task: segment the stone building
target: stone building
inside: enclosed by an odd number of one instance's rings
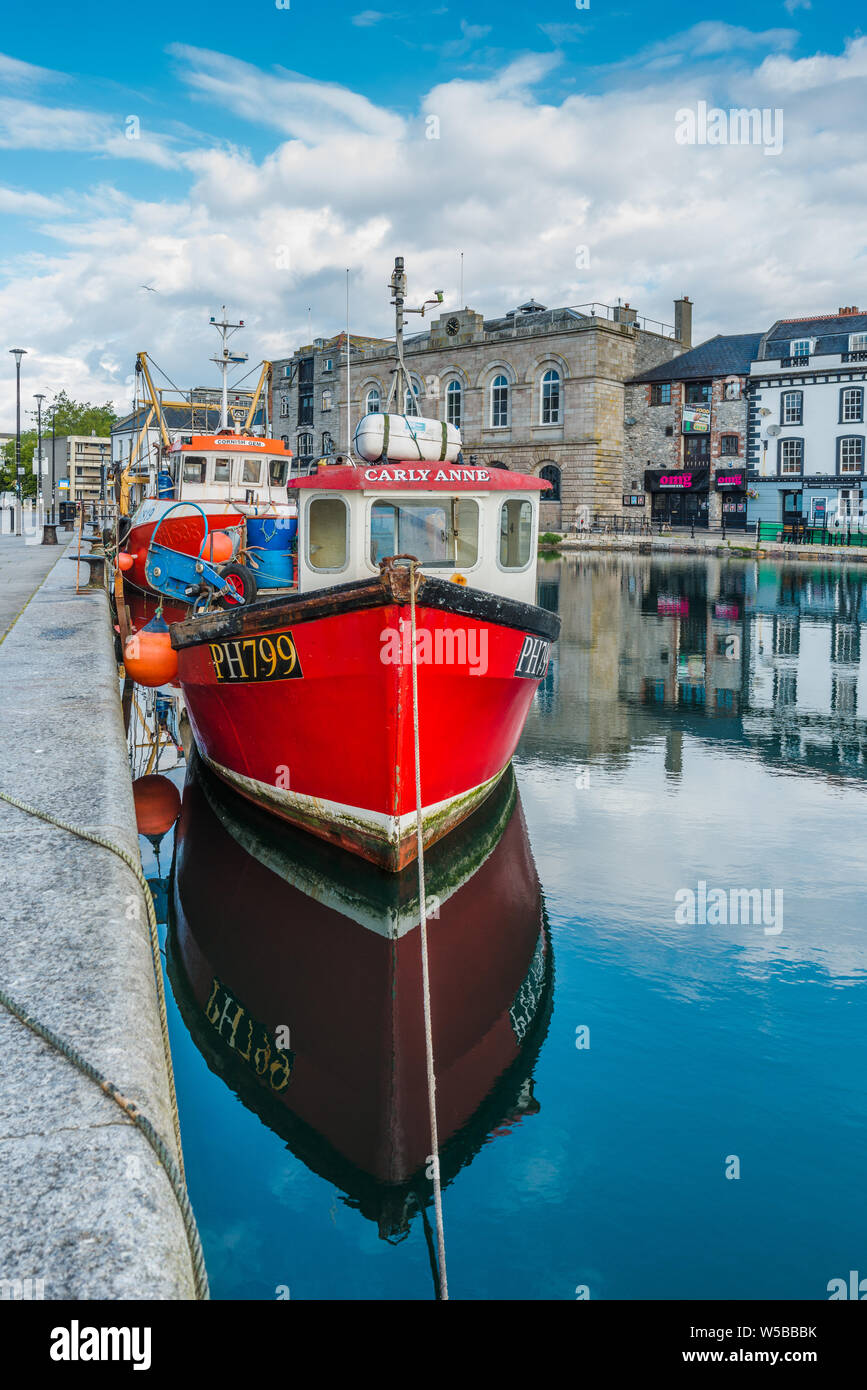
[[[762,333],[719,335],[678,356],[673,362],[663,363],[633,377],[626,385],[623,506],[642,518],[676,525],[717,526],[725,519],[727,527],[744,528],[747,515],[748,392],[751,363],[759,351]]]
[[[567,529],[581,506],[590,514],[621,514],[624,455],[624,397],[626,380],[680,354],[691,342],[691,303],[686,297],[675,302],[675,327],[641,319],[632,307],[593,305],[548,309],[532,300],[498,318],[487,319],[470,308],[444,311],[424,332],[405,338],[405,359],[413,380],[413,396],[392,406],[395,411],[449,421],[462,429],[464,456],[482,466],[508,468],[545,477],[551,486],[542,503],[542,527]],[[348,451],[345,335],[321,339],[274,363],[271,414],[274,432],[286,439],[304,468],[316,458],[343,455]],[[385,409],[395,363],[391,341],[351,338],[349,419],[353,428],[362,414]]]

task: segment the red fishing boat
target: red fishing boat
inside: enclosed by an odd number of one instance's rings
[[[229,324],[224,311],[222,320],[210,320],[221,334],[222,348],[214,358],[222,373],[222,399],[219,424],[216,434],[168,429],[159,393],[154,389],[146,354],[139,352],[135,369],[146,385],[145,405],[150,406],[142,436],[146,435],[150,419],[155,418],[162,440],[155,459],[138,461],[142,438],[136,440],[121,480],[138,494],[143,468],[145,492],[131,514],[120,517],[121,566],[127,582],[143,592],[163,592],[146,570],[149,549],[156,533],[160,547],[198,558],[207,537],[216,531],[229,535],[231,548],[221,539],[219,556],[214,541],[204,555],[227,563],[242,557],[253,570],[255,583],[246,582],[248,597],[259,587],[292,587],[292,572],[285,553],[294,541],[295,502],[289,502],[286,485],[290,474],[292,454],[284,440],[267,437],[253,423],[261,397],[266,400],[272,365],[265,361],[245,419],[229,422],[227,377],[230,367],[246,362],[246,355],[229,348],[229,339],[243,324]],[[235,585],[244,596],[246,575],[239,574]],[[272,551],[263,565],[265,548]],[[263,530],[270,537],[263,547]]]
[[[416,817],[421,816],[424,845],[432,844],[460,823],[489,795],[508,766],[559,630],[559,618],[535,604],[539,495],[548,486],[542,478],[448,460],[450,444],[443,430],[441,459],[387,460],[329,468],[290,483],[298,498],[298,592],[190,619],[171,627],[180,681],[197,746],[211,769],[243,795],[286,820],[396,872],[416,857]],[[418,733],[420,804],[417,800],[415,742]]]

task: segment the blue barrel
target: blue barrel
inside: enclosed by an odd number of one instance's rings
[[[297,518],[276,517],[263,517],[246,519],[246,562],[254,573],[259,588],[290,588],[294,582],[294,556],[297,532]]]

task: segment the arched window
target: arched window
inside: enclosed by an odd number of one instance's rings
[[[373,386],[367,391],[365,401],[365,413],[379,413],[381,408],[381,395],[378,386]]]
[[[461,427],[462,407],[462,391],[460,381],[453,380],[448,383],[446,394],[446,417],[447,423],[457,428]]]
[[[561,470],[556,464],[544,464],[539,471],[539,477],[549,484],[548,489],[540,494],[540,500],[550,502],[561,502]]]
[[[544,374],[541,381],[541,406],[540,421],[543,425],[560,423],[560,375],[555,369],[549,369]]]
[[[509,385],[507,379],[504,375],[499,375],[494,378],[491,387],[491,427],[503,427],[509,425]]]
[[[411,389],[405,390],[405,403],[404,416],[419,416],[418,399],[420,392],[420,386],[417,380],[413,378],[411,384]]]
[[[297,454],[299,458],[307,458],[312,457],[314,450],[314,435],[311,433],[303,433],[298,435],[297,444]]]

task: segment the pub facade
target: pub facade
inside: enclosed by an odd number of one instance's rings
[[[747,388],[751,364],[761,341],[762,334],[720,335],[633,378],[626,386],[624,499],[643,488],[645,516],[655,525],[745,528],[748,514],[747,436]]]

